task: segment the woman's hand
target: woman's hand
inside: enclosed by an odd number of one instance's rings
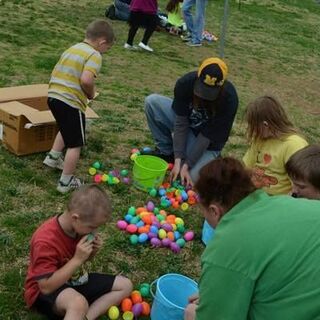
[[[181,159],[175,159],[174,167],[173,168],[170,173],[170,183],[171,183],[176,180],[180,172],[181,164]]]
[[[181,184],[187,186],[193,186],[193,182],[190,175],[188,167],[188,166],[185,162],[182,167],[180,171]]]

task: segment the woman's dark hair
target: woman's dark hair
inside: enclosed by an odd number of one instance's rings
[[[239,160],[229,157],[215,159],[210,162],[201,169],[199,174],[199,178],[195,186],[200,198],[200,202],[204,207],[208,207],[212,202],[217,202],[227,210],[231,208],[251,193],[257,189],[253,184],[249,173]]]
[[[178,7],[180,2],[183,2],[179,0],[169,0],[166,7],[166,11],[171,12],[172,12],[176,11]]]

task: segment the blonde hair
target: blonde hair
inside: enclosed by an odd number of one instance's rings
[[[272,138],[280,138],[286,135],[297,133],[298,131],[291,122],[288,118],[284,109],[278,100],[274,97],[266,95],[258,98],[252,102],[248,105],[245,112],[245,116],[247,123],[247,136],[249,141],[262,140]],[[266,122],[268,127],[268,135],[266,138],[264,132],[266,126]]]
[[[111,26],[107,21],[103,20],[99,19],[101,20],[96,20],[90,23],[87,28],[86,30],[86,34],[85,35],[86,39],[92,40],[94,41],[100,38],[102,38],[108,42],[106,43],[113,43],[115,40],[115,36],[113,30]]]
[[[67,211],[70,212],[77,213],[81,219],[85,221],[89,221],[98,215],[103,215],[109,219],[111,216],[112,208],[110,199],[104,190],[97,185],[93,184],[88,184],[80,187],[80,188],[73,192],[67,205]]]

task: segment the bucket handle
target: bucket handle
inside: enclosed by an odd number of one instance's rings
[[[155,279],[150,285],[150,291],[151,295],[154,300],[157,299],[156,295],[153,290],[154,285],[157,283],[158,279]]]

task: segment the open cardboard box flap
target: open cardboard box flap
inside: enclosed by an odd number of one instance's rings
[[[48,84],[39,84],[35,85],[27,85],[23,86],[11,87],[0,88],[0,102],[12,101],[15,100],[28,99],[37,97],[46,96],[47,94],[48,88]]]
[[[0,109],[12,115],[17,117],[22,115],[26,117],[30,121],[32,125],[37,125],[44,124],[55,123],[55,120],[50,110],[40,111],[31,107],[16,101],[10,101],[12,102],[0,103]],[[86,118],[91,119],[100,118],[92,109],[88,107],[86,111]]]

